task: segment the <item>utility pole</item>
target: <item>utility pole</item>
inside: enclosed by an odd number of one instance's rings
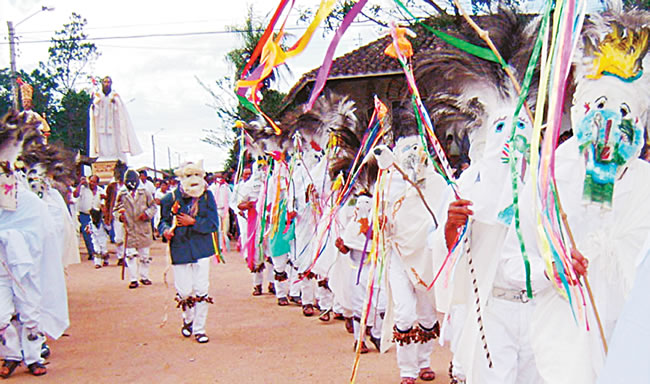
[[[152,148],[153,154],[153,161],[154,177],[154,181],[157,177],[156,158],[155,143],[154,139],[154,135],[151,135]]]
[[[17,110],[18,108],[18,90],[16,86],[16,56],[15,47],[16,43],[15,38],[15,27],[29,19],[39,13],[45,11],[52,11],[55,9],[52,7],[42,6],[40,9],[33,13],[28,16],[14,25],[12,21],[7,21],[9,39],[10,53],[10,70],[11,84],[13,100],[13,108]]]
[[[18,90],[16,86],[16,65],[15,42],[15,31],[14,26],[12,21],[7,21],[8,31],[9,35],[10,57],[10,78],[12,93],[12,98],[13,108],[17,110],[18,108]]]

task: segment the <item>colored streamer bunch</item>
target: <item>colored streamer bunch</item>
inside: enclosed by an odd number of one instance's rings
[[[278,32],[273,37],[273,29],[290,0],[281,0],[279,5],[242,73],[242,79],[236,83],[236,94],[240,102],[248,109],[264,118],[274,130],[276,134],[280,134],[281,130],[274,121],[261,110],[258,104],[260,100],[258,94],[262,87],[264,80],[268,78],[274,69],[283,64],[289,59],[301,53],[307,46],[318,26],[331,13],[337,0],[321,0],[317,13],[305,32],[293,46],[285,51],[281,44],[285,34],[284,29],[290,12],[296,0],[291,0],[291,5]],[[260,65],[250,72],[252,66],[259,59]]]
[[[561,124],[562,109],[572,55],[578,40],[585,14],[584,10],[586,5],[584,1],[567,0],[558,3],[554,17],[551,44],[548,59],[542,62],[542,72],[537,102],[537,112],[535,119],[531,150],[532,180],[535,190],[535,204],[538,245],[546,264],[547,276],[554,276],[550,281],[568,298],[575,319],[574,298],[577,289],[582,299],[582,308],[585,304],[584,294],[579,286],[571,285],[578,278],[572,266],[570,251],[563,231],[571,231],[566,225],[563,230],[562,210],[556,186],[554,169],[555,155]],[[544,101],[547,95],[549,100],[546,129],[543,142],[540,147],[544,105]],[[550,4],[545,13],[545,20],[540,31],[541,41],[546,41],[547,28],[550,15]]]

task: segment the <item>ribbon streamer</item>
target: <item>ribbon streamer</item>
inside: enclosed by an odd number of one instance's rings
[[[314,87],[311,94],[308,102],[305,108],[305,111],[310,111],[325,85],[333,62],[333,57],[336,49],[341,38],[351,24],[366,4],[368,0],[359,0],[346,15],[343,20],[329,46],[322,64],[317,75]]]

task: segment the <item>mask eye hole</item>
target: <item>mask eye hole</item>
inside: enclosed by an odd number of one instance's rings
[[[505,122],[502,121],[502,122],[497,123],[495,128],[495,132],[498,133],[502,132],[504,127],[505,127]]]
[[[524,130],[526,127],[525,123],[523,121],[519,120],[516,125],[517,125],[517,128],[521,130]]]
[[[622,117],[625,118],[628,114],[629,116],[630,111],[630,107],[625,103],[623,103],[620,108],[620,112]]]
[[[603,96],[596,100],[595,104],[597,108],[597,109],[601,109],[605,108],[607,102],[607,98]]]

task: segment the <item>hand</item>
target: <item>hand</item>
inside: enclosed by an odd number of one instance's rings
[[[335,246],[338,248],[341,253],[346,254],[349,252],[349,248],[345,246],[343,239],[339,237],[340,238],[337,238],[335,242]]]
[[[193,217],[189,215],[184,213],[181,213],[177,215],[177,220],[178,226],[190,226],[195,225],[196,221]]]
[[[82,186],[87,186],[87,180],[85,176],[82,176],[80,179],[80,183],[78,183]]]
[[[169,241],[174,235],[174,233],[170,230],[168,229],[163,232],[163,237],[167,240]]]
[[[143,212],[144,213],[142,213],[138,216],[138,220],[143,221],[149,221],[150,219],[147,215],[147,214]]]
[[[576,249],[572,249],[571,251],[572,263],[574,270],[579,277],[583,276],[587,274],[588,265],[589,263],[587,259]]]
[[[459,199],[450,203],[448,210],[448,216],[447,221],[445,224],[445,238],[448,251],[452,248],[459,229],[465,225],[469,217],[473,215],[473,211],[469,208],[473,203],[468,200]]]

